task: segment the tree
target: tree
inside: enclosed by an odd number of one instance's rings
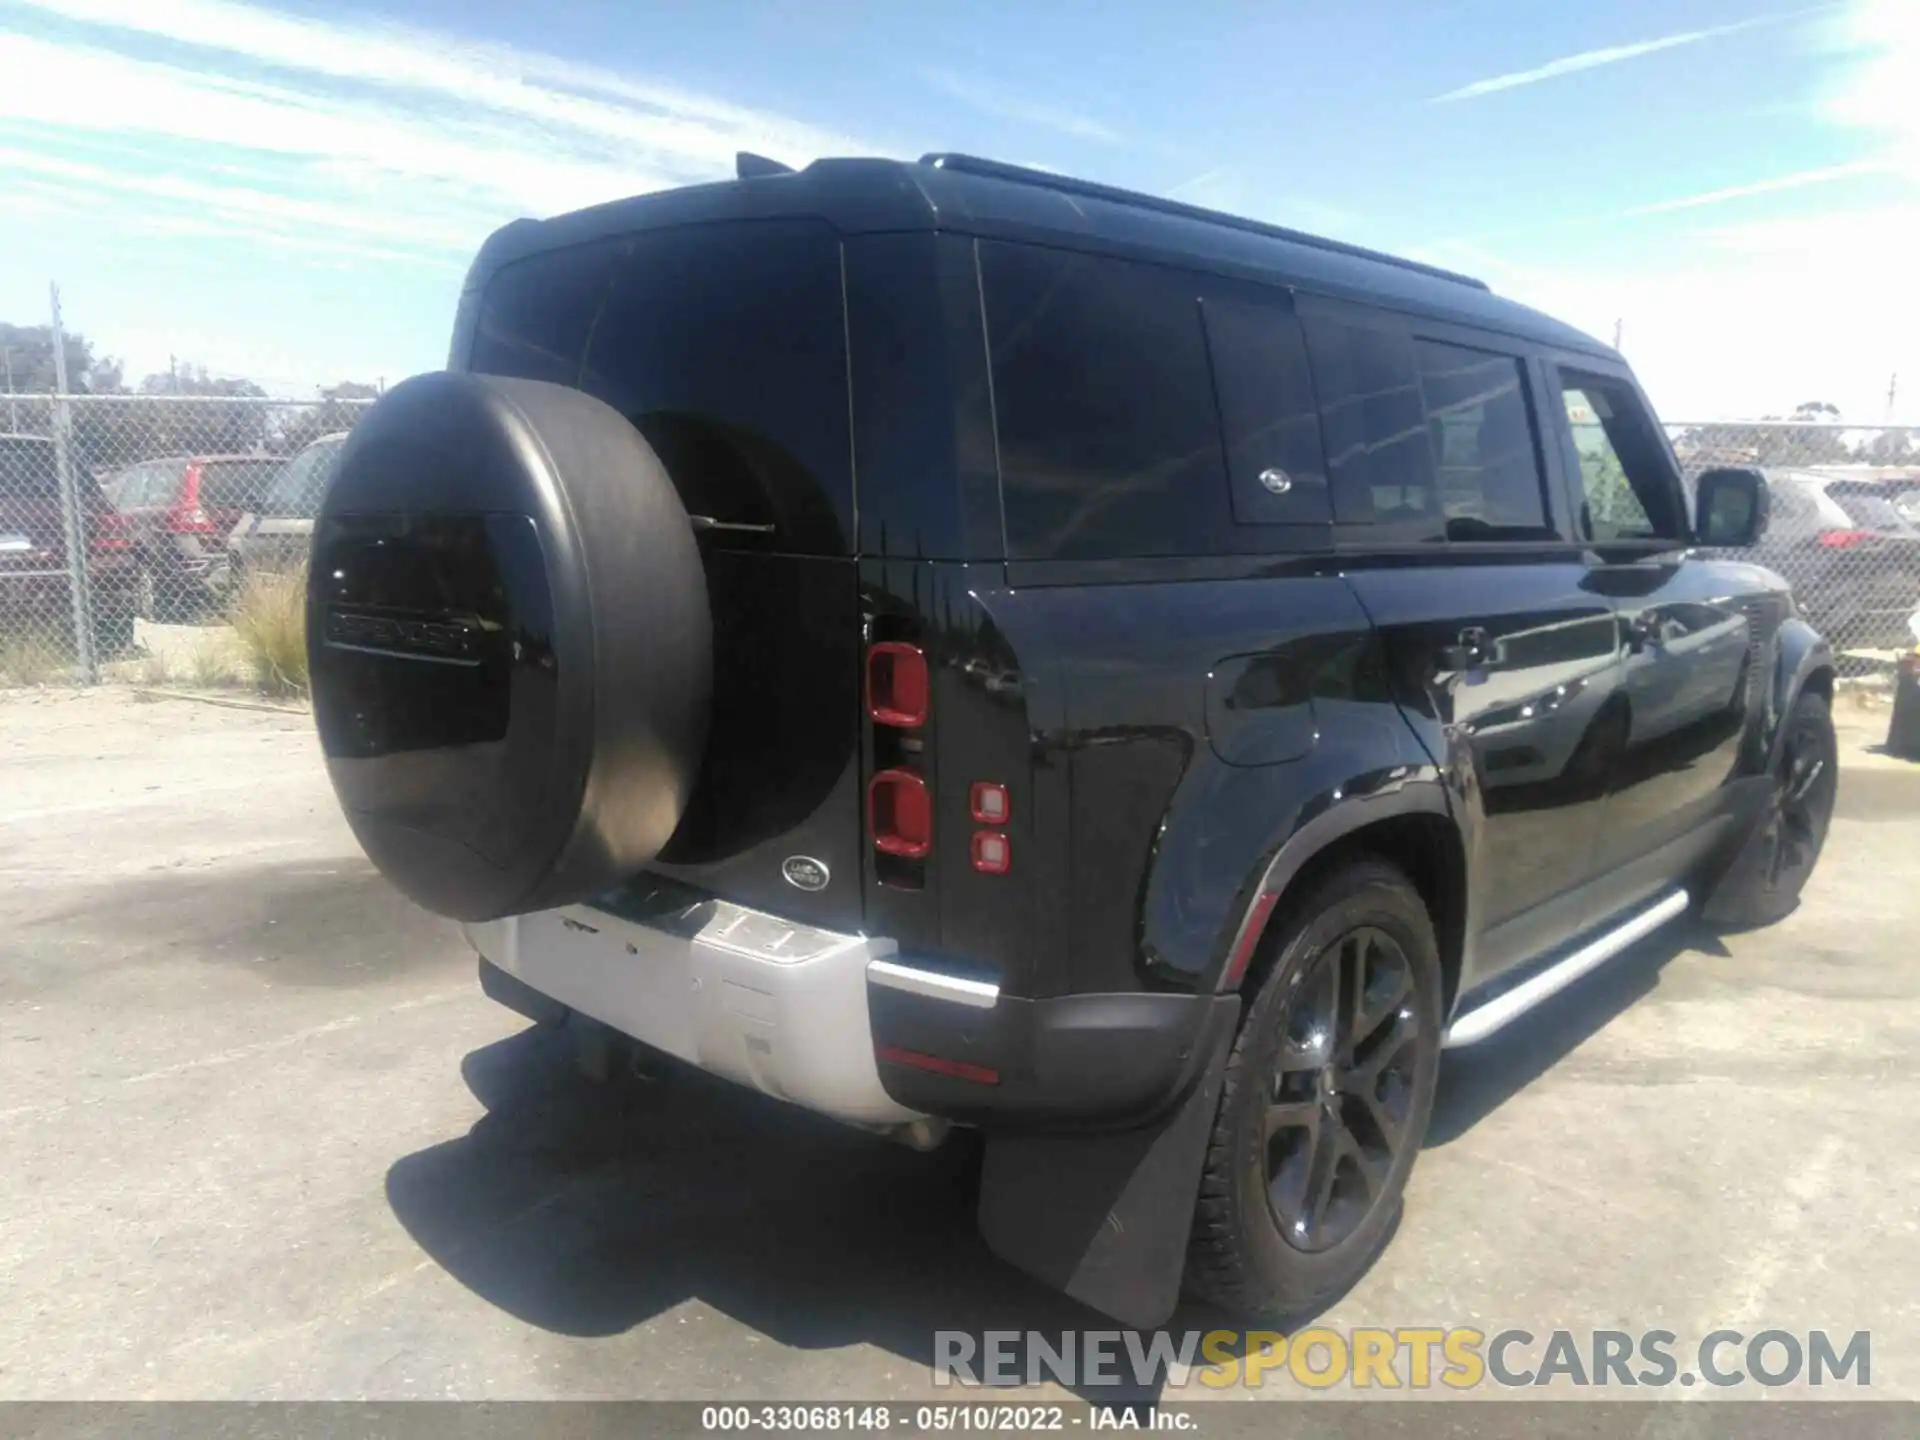
[[[5,366],[0,366],[0,383],[4,383],[4,375],[10,368],[13,392],[23,394],[49,394],[57,388],[51,325],[22,326],[0,322],[0,348],[6,352]],[[121,365],[116,359],[96,354],[94,344],[80,333],[68,332],[64,336],[68,384],[73,394],[125,394]]]
[[[1910,431],[1903,429],[1889,429],[1881,431],[1861,447],[1858,453],[1860,459],[1872,464],[1888,466],[1910,464],[1920,459],[1920,451],[1916,451]]]
[[[1829,402],[1809,401],[1796,407],[1787,425],[1772,425],[1758,429],[1755,438],[1756,463],[1765,466],[1793,467],[1844,464],[1852,458],[1840,429],[1827,428],[1841,419],[1840,410]],[[1769,421],[1781,417],[1768,416]]]
[[[265,404],[233,403],[266,399],[266,390],[245,378],[213,376],[204,367],[189,363],[144,377],[137,388],[140,395],[156,397],[153,404],[114,406],[114,434],[102,437],[108,459],[118,465],[162,455],[255,453],[267,449],[269,409]],[[208,403],[193,403],[203,396]]]
[[[321,403],[283,418],[273,447],[282,453],[292,454],[325,435],[349,430],[368,407],[366,403],[381,395],[381,387],[363,382],[344,381],[321,388]]]

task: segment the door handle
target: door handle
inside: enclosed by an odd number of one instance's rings
[[[1468,626],[1460,631],[1454,644],[1441,647],[1439,654],[1440,666],[1447,671],[1463,671],[1481,667],[1487,664],[1492,655],[1493,645],[1489,633],[1481,626]]]

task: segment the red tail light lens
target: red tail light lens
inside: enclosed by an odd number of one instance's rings
[[[1873,539],[1873,532],[1864,530],[1840,530],[1823,532],[1818,537],[1817,543],[1822,547],[1840,549],[1852,547]]]
[[[172,534],[214,534],[217,526],[200,505],[200,486],[202,471],[199,465],[191,465],[186,470],[178,497],[167,513],[166,528]]]
[[[921,777],[911,771],[896,768],[878,772],[869,783],[867,795],[869,828],[874,847],[881,852],[906,859],[922,859],[930,851],[932,839],[932,805],[925,783]]]
[[[901,642],[879,642],[868,650],[866,672],[868,713],[875,722],[887,726],[910,729],[922,726],[927,719],[930,687],[927,662],[924,653],[916,646]]]
[[[1010,800],[1006,786],[988,782],[977,782],[970,788],[970,814],[975,821],[990,825],[1005,825],[1010,817]]]
[[[1011,847],[1009,838],[1004,833],[982,830],[972,836],[971,851],[972,866],[976,872],[993,875],[1007,874],[1011,866]]]
[[[94,518],[90,547],[97,551],[121,551],[130,548],[131,540],[128,524],[124,516],[116,511],[105,511]]]
[[[968,1062],[939,1057],[893,1045],[882,1044],[876,1047],[877,1058],[884,1062],[905,1066],[948,1077],[988,1085],[998,1085],[1000,1078],[997,1069]]]

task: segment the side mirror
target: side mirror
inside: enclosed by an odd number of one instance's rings
[[[1739,548],[1755,544],[1766,531],[1770,510],[1770,491],[1762,471],[1744,466],[1706,469],[1696,482],[1696,540],[1700,545],[1712,548]]]

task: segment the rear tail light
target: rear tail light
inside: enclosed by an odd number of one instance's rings
[[[1000,1082],[999,1072],[994,1068],[963,1061],[936,1056],[894,1045],[883,1044],[876,1047],[877,1057],[884,1062],[909,1067],[930,1073],[979,1084],[996,1085]]]
[[[893,768],[876,773],[868,787],[868,821],[874,847],[885,854],[912,860],[924,858],[930,850],[932,841],[932,804],[925,782],[920,775],[902,768]]]
[[[991,825],[1005,825],[1010,817],[1010,800],[1005,786],[989,782],[976,782],[970,789],[970,812],[973,819],[978,822]]]
[[[166,527],[171,534],[215,534],[218,528],[200,504],[200,483],[203,469],[197,465],[190,465],[186,471],[178,498],[167,514]]]
[[[973,869],[980,873],[994,875],[1006,874],[1011,868],[1011,848],[1009,839],[1003,832],[983,830],[973,834],[971,845],[971,858]]]
[[[131,547],[131,539],[128,524],[124,516],[116,511],[106,511],[95,517],[91,537],[91,548],[96,551],[124,551]]]
[[[881,725],[906,729],[920,728],[927,719],[930,689],[927,662],[923,651],[917,646],[901,642],[879,642],[870,647],[867,657],[866,681],[868,713],[871,719]]]
[[[1818,537],[1817,543],[1822,547],[1840,549],[1849,548],[1869,541],[1873,538],[1873,532],[1865,530],[1838,530],[1822,532]]]

